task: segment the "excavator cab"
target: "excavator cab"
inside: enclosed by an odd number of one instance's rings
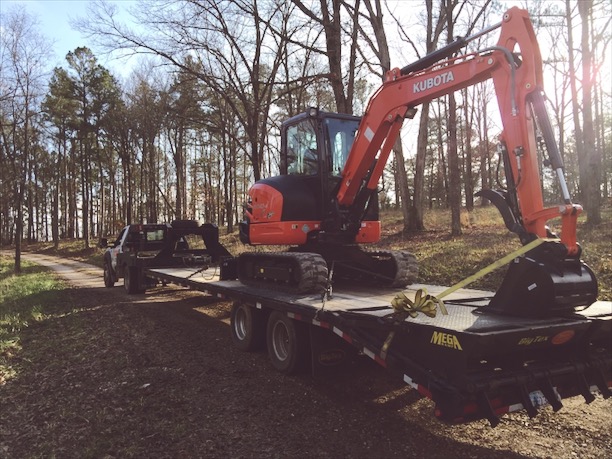
[[[322,220],[329,209],[330,200],[341,178],[341,173],[353,143],[360,119],[353,116],[324,112],[311,107],[307,112],[300,114],[283,123],[281,130],[281,174],[285,181],[294,182],[303,181],[308,189],[301,198],[305,198],[305,203],[315,207],[317,219]]]
[[[342,239],[341,243],[365,243],[378,241],[380,237],[380,224],[378,220],[378,204],[375,194],[363,219],[361,214],[358,227],[352,232],[335,223],[341,210],[335,204],[335,196],[341,180],[341,175],[360,124],[360,118],[352,115],[325,112],[315,108],[310,109],[285,121],[281,128],[281,152],[280,175],[260,180],[249,190],[249,201],[245,208],[245,220],[241,225],[240,233],[242,242],[254,245],[263,244],[303,245],[309,243]]]
[[[281,174],[288,175],[317,175],[335,177],[339,179],[354,141],[359,124],[360,118],[355,116],[324,112],[311,107],[307,112],[298,115],[283,123],[281,137]]]

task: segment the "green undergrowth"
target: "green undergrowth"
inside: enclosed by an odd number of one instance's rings
[[[481,269],[516,250],[521,246],[517,236],[507,230],[496,208],[491,206],[483,208],[477,208],[472,212],[463,211],[461,215],[462,235],[457,237],[450,237],[450,213],[446,210],[429,210],[424,217],[425,232],[403,232],[403,222],[401,213],[396,211],[387,211],[382,213],[383,238],[378,245],[385,248],[409,250],[414,253],[419,261],[419,282],[442,285],[452,285],[476,273]],[[581,258],[589,265],[594,272],[599,285],[599,300],[612,300],[612,208],[604,208],[602,212],[602,223],[595,225],[587,225],[585,216],[580,217],[578,225],[577,236],[583,250]],[[507,268],[501,267],[473,283],[468,287],[492,290],[496,290],[501,283]],[[553,221],[549,223],[553,231],[560,231],[559,222]]]
[[[45,268],[22,260],[22,274],[14,275],[14,263],[12,259],[5,257],[0,257],[0,385],[17,374],[19,363],[19,353],[21,349],[21,341],[20,336],[23,330],[46,318],[55,305],[62,304],[65,300],[62,296],[63,284]]]

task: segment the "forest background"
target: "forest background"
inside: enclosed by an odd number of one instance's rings
[[[529,10],[543,52],[549,109],[563,156],[571,195],[586,208],[587,224],[597,224],[612,192],[612,78],[610,50],[612,5],[608,0],[502,2],[491,0],[428,0],[410,3],[409,21],[381,0],[291,0],[173,0],[136,2],[131,9],[133,25],[122,23],[113,2],[92,1],[87,16],[79,18],[74,25],[93,40],[100,51],[143,56],[122,83],[88,47],[77,47],[66,56],[65,65],[50,69],[49,43],[41,33],[35,17],[22,8],[3,8],[1,13],[0,79],[0,246],[15,246],[17,272],[23,238],[29,242],[81,238],[86,249],[96,237],[112,235],[129,222],[160,222],[188,218],[215,223],[231,232],[240,220],[247,190],[256,179],[277,173],[279,165],[279,128],[282,121],[313,106],[329,111],[362,114],[370,94],[377,88],[397,51],[406,62],[392,62],[399,68],[460,37],[472,34],[499,21],[506,8],[517,5]],[[424,230],[423,213],[426,208],[451,208],[451,234],[460,234],[459,210],[487,204],[474,199],[475,190],[500,186],[496,137],[502,129],[491,82],[479,84],[421,106],[415,119],[407,121],[381,182],[380,205],[402,209],[404,232]],[[543,168],[543,188],[546,201],[558,203],[559,190],[550,169]],[[467,50],[483,49],[494,44],[498,36],[494,32],[472,42]]]

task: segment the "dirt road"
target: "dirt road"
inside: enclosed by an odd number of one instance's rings
[[[345,371],[320,381],[308,376],[288,377],[273,371],[264,353],[241,353],[232,347],[228,329],[230,305],[196,293],[172,287],[160,287],[145,295],[127,296],[121,287],[104,289],[100,269],[82,263],[26,253],[23,257],[54,269],[73,286],[63,291],[61,304],[51,305],[49,318],[30,327],[21,335],[20,373],[0,388],[0,457],[246,457],[392,458],[396,457],[509,458],[599,458],[612,456],[612,404],[599,398],[589,406],[580,399],[569,400],[558,414],[544,408],[535,420],[520,414],[506,416],[495,430],[484,421],[460,426],[441,425],[433,416],[433,405],[366,359]]]

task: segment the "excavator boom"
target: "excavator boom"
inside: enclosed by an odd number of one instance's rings
[[[542,106],[543,83],[541,55],[533,28],[526,11],[513,7],[504,16],[502,22],[489,28],[486,33],[500,28],[500,37],[496,46],[456,57],[449,57],[485,32],[461,39],[402,69],[395,68],[389,71],[383,84],[370,100],[345,167],[337,196],[338,205],[348,207],[353,205],[359,193],[376,189],[391,150],[407,112],[421,104],[491,78],[494,83],[504,130],[501,139],[510,154],[512,174],[517,178],[516,190],[522,223],[526,232],[541,237],[547,237],[546,221],[561,216],[563,223],[562,240],[571,255],[578,252],[575,233],[576,219],[582,209],[571,202],[562,172],[562,163],[552,134],[546,137],[550,158],[559,176],[564,195],[562,207],[544,208],[541,190],[532,105],[536,104],[539,116],[545,123],[548,119]]]

